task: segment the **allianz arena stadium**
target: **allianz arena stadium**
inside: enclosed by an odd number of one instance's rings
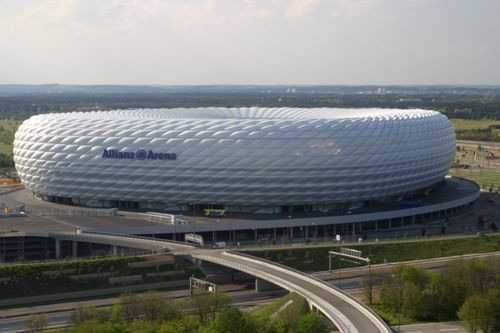
[[[15,135],[14,160],[18,174],[25,187],[44,200],[87,206],[167,210],[188,210],[192,204],[243,212],[257,212],[260,208],[280,212],[287,207],[298,207],[306,211],[335,209],[341,206],[406,197],[441,182],[455,158],[455,135],[449,119],[437,112],[425,110],[302,108],[208,108],[144,109],[34,115],[22,124]]]

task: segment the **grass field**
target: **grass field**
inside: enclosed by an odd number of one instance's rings
[[[305,301],[303,297],[295,293],[292,293],[280,298],[275,301],[259,309],[255,313],[256,317],[261,320],[268,320],[283,306],[290,301],[294,302],[289,305],[291,307],[298,307],[302,308]]]
[[[496,120],[471,120],[455,119],[451,119],[451,121],[453,125],[456,130],[463,130],[478,129],[482,129],[487,128],[492,125],[500,125],[500,121]]]
[[[479,184],[481,188],[485,189],[489,191],[500,191],[500,172],[495,170],[475,169],[451,169],[449,173],[450,175],[467,179],[471,180]]]
[[[13,131],[17,130],[18,126],[23,122],[19,120],[7,119],[0,119],[0,128],[3,128],[3,130],[8,131],[10,130]]]
[[[12,153],[14,135],[18,127],[22,122],[17,120],[7,119],[0,119],[0,153],[8,154]]]
[[[0,143],[0,153],[3,153],[8,154],[12,153],[13,147],[13,145],[12,144],[8,144]]]
[[[500,235],[485,237],[477,237],[453,240],[445,240],[414,242],[403,243],[381,244],[358,245],[349,247],[362,251],[363,255],[371,254],[372,262],[375,264],[387,262],[394,262],[460,255],[471,253],[482,253],[500,251]],[[283,264],[306,272],[321,271],[328,270],[328,251],[338,249],[338,245],[337,246],[323,247],[292,249],[249,251],[250,254]],[[352,267],[357,265],[346,262],[341,262],[341,267]],[[337,267],[337,261],[333,264]]]

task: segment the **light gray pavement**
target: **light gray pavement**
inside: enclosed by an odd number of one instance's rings
[[[426,323],[422,324],[402,325],[401,330],[402,333],[468,333],[464,322],[456,321],[458,322],[448,322]],[[392,326],[396,333],[397,331],[397,326]]]
[[[284,228],[303,226],[339,224],[379,220],[408,216],[446,209],[468,203],[476,199],[479,194],[479,188],[471,182],[448,177],[446,186],[437,189],[428,196],[421,197],[423,206],[415,208],[401,209],[398,204],[383,205],[355,210],[350,214],[335,214],[331,215],[321,214],[317,216],[292,214],[290,219],[284,216],[265,219],[256,215],[238,217],[234,216],[217,219],[198,216],[195,223],[175,225],[151,222],[132,214],[137,217],[109,216],[92,216],[99,212],[106,211],[46,202],[34,198],[30,191],[25,189],[5,194],[0,194],[0,202],[4,202],[11,207],[21,204],[25,205],[29,212],[28,217],[8,218],[0,218],[0,229],[24,231],[69,231],[77,227],[88,230],[111,232],[118,230],[122,233],[133,234],[178,233],[198,231],[209,232],[227,230],[238,230]],[[186,220],[193,220],[192,216],[186,216]]]
[[[484,148],[491,149],[500,149],[500,142],[480,141],[461,140],[457,140],[457,145],[475,147],[479,146],[479,145]]]

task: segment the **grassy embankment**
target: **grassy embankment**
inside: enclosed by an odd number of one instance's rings
[[[500,142],[500,120],[474,120],[454,119],[450,119],[455,129],[457,135],[457,139],[479,141],[485,141]]]
[[[17,129],[22,122],[17,120],[7,119],[2,119],[0,122],[0,153],[8,154],[12,153],[12,146],[14,138],[14,135]]]
[[[463,130],[480,129],[484,129],[489,127],[490,126],[500,125],[500,120],[473,120],[455,119],[451,119],[451,121],[453,125],[456,130]]]
[[[295,293],[291,293],[287,295],[276,300],[271,303],[266,305],[259,309],[254,313],[257,318],[261,320],[267,320],[272,319],[273,315],[277,315],[279,310],[284,306],[290,301],[291,301],[287,307],[290,311],[291,308],[298,308],[299,312],[304,306],[305,301],[303,297]]]
[[[493,169],[459,169],[455,168],[450,170],[449,174],[454,176],[471,180],[479,184],[482,188],[492,192],[496,191],[500,191],[500,172]]]
[[[0,299],[41,295],[114,287],[120,286],[109,282],[109,278],[142,275],[142,280],[134,283],[136,284],[188,279],[193,274],[200,277],[199,270],[189,262],[182,260],[174,262],[164,262],[157,266],[141,267],[132,267],[128,264],[145,261],[144,257],[131,256],[133,257],[106,258],[72,261],[45,263],[32,263],[0,266]],[[165,272],[174,270],[179,271],[175,275],[152,277],[146,274],[150,273]],[[111,273],[105,276],[75,279],[74,276],[96,273]]]
[[[457,139],[474,140],[481,140],[484,135],[489,136],[484,140],[492,139],[488,141],[500,141],[500,121],[490,120],[474,120],[452,119],[451,121],[457,133]],[[450,170],[450,175],[472,180],[480,185],[484,189],[491,191],[500,191],[500,176],[499,172],[493,169],[465,168],[455,168]],[[460,155],[464,154],[464,151],[458,151],[457,156],[458,161],[462,159]]]
[[[348,247],[363,251],[363,255],[371,255],[373,265],[386,262],[395,262],[442,257],[475,253],[483,253],[500,251],[500,235],[493,235],[495,236],[467,238],[463,239],[400,243],[357,245]],[[320,247],[293,249],[265,250],[256,250],[247,252],[250,254],[283,264],[306,272],[323,271],[328,269],[328,251],[333,250],[338,250],[339,246],[327,246]],[[354,267],[356,264],[345,262],[341,262],[341,267]],[[337,267],[337,261],[334,261],[334,267]]]

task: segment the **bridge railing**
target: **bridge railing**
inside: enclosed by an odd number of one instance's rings
[[[321,307],[327,312],[323,312],[340,330],[342,332],[359,332],[353,328],[352,323],[348,320],[342,318],[334,309],[330,304],[322,302],[322,300],[316,295],[312,294],[305,289],[284,279],[272,274],[270,274],[247,265],[243,265],[230,260],[225,259],[207,254],[198,253],[193,256],[199,259],[210,261],[214,263],[218,263],[228,267],[231,267],[271,282],[281,287],[290,291],[295,291],[311,301],[317,306],[322,303]]]
[[[282,264],[278,263],[262,258],[250,255],[245,253],[239,252],[232,250],[225,250],[225,252],[231,254],[248,258],[253,260],[260,261],[267,263],[271,265],[279,267],[285,270],[291,271],[295,273],[310,279],[314,280],[319,283],[327,287],[335,290],[356,303],[370,313],[384,325],[388,332],[392,332],[390,328],[386,323],[378,314],[365,304],[356,299],[356,298],[337,287],[327,282],[316,277],[298,270]]]
[[[196,244],[188,244],[184,242],[173,240],[158,238],[142,236],[133,235],[116,233],[111,233],[94,231],[84,230],[82,228],[81,233],[107,236],[111,236],[127,238],[132,238],[140,240],[152,241],[156,241],[158,242],[167,244],[170,243],[187,247],[197,247]]]

